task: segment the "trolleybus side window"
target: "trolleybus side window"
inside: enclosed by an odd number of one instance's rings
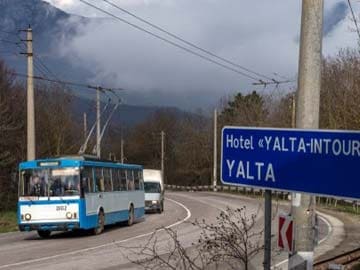
[[[121,169],[119,170],[120,176],[121,186],[121,190],[125,190],[124,191],[128,190],[127,186],[126,171],[125,169]]]
[[[133,170],[126,170],[126,174],[128,186],[128,190],[131,191],[135,190],[134,189],[134,183]]]
[[[134,177],[134,182],[135,190],[139,190],[140,188],[140,183],[139,170],[135,170],[133,171]]]
[[[143,172],[144,171],[140,170],[137,172],[139,173],[140,183],[140,190],[144,190],[144,185]]]
[[[117,172],[116,173],[116,168],[111,168],[110,171],[111,187],[111,191],[112,191],[116,190],[114,188],[114,181],[115,181],[114,179]]]
[[[113,190],[115,191],[119,191],[121,190],[120,183],[119,169],[113,169],[112,174]]]
[[[103,168],[104,185],[104,192],[105,190],[107,192],[112,191],[111,175],[110,172],[111,169],[109,168]]]
[[[82,176],[82,188],[84,193],[89,193],[94,192],[94,188],[93,173],[93,169],[90,167],[86,167],[83,169]]]
[[[95,192],[103,192],[104,190],[104,180],[102,172],[102,168],[95,168],[96,187],[96,188]]]

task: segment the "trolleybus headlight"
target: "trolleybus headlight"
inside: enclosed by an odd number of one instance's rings
[[[27,213],[25,215],[25,220],[27,220],[27,221],[31,220],[31,214]]]
[[[71,219],[72,217],[72,213],[71,212],[67,212],[66,214],[66,218]]]
[[[159,202],[155,200],[154,201],[153,199],[152,204],[157,204]]]

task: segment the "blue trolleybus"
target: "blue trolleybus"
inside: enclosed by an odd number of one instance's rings
[[[134,220],[144,216],[144,195],[143,166],[117,163],[109,161],[102,161],[80,156],[37,160],[20,163],[19,168],[20,177],[19,184],[18,217],[18,224],[21,231],[37,230],[40,237],[49,237],[52,231],[70,231],[76,229],[92,230],[94,234],[102,233],[105,225],[123,221],[127,221],[128,225],[132,225]]]

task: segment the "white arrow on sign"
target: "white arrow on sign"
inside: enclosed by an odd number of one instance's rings
[[[290,224],[293,221],[288,218],[286,218],[284,223],[282,227],[280,232],[283,244],[286,251],[291,251],[290,246],[288,242],[288,240],[293,240],[291,239],[287,239],[287,232]]]
[[[279,218],[279,232],[278,230],[279,235],[279,239],[278,244],[279,248],[291,253],[292,251],[293,231],[293,221],[291,217],[286,215],[280,215]]]

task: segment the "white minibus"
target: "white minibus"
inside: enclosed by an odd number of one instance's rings
[[[156,211],[159,213],[163,212],[164,208],[164,187],[162,174],[160,170],[148,169],[144,169],[143,172],[144,185],[145,197],[145,211],[149,212],[150,211]]]

